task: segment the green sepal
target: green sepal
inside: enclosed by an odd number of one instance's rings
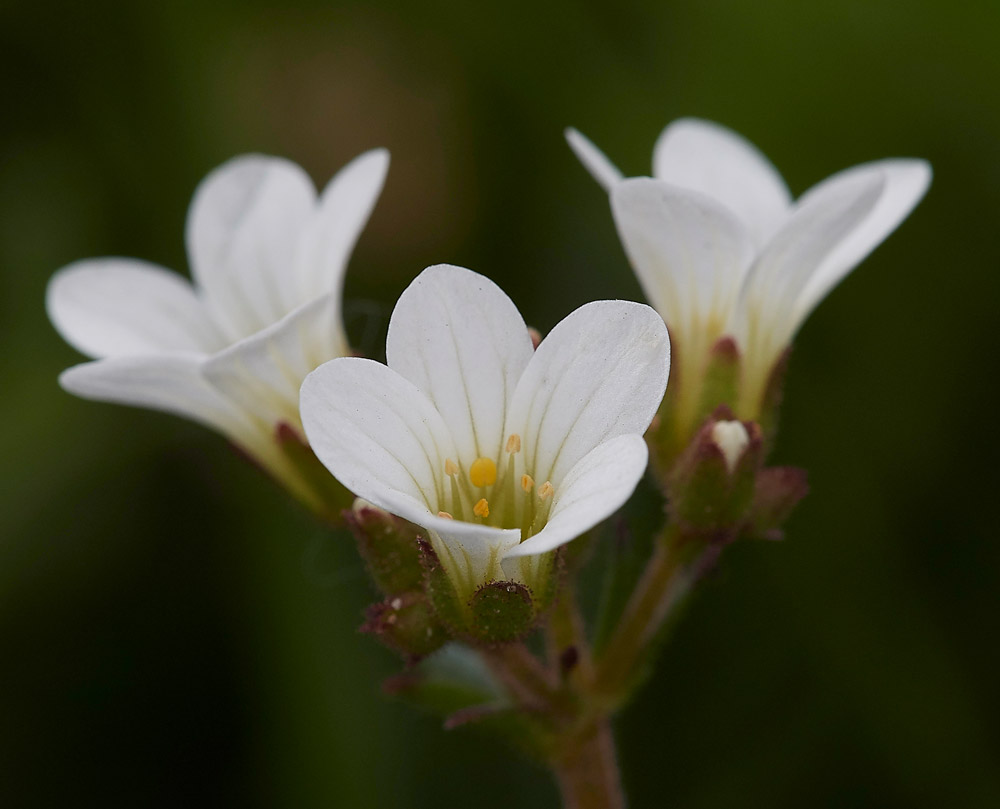
[[[373,580],[381,592],[390,597],[414,591],[423,591],[425,574],[418,543],[421,529],[410,523],[362,500],[357,500],[352,508],[344,516],[346,523],[356,538],[360,554],[366,562]]]
[[[695,424],[700,424],[721,406],[730,408],[736,405],[741,369],[741,355],[735,339],[729,336],[723,336],[714,343],[708,354],[701,386],[698,409]]]
[[[790,358],[791,349],[787,348],[782,353],[770,371],[763,393],[760,410],[756,420],[760,425],[764,438],[764,457],[768,455],[774,444],[778,428],[780,406],[783,400],[784,388],[784,382]]]
[[[493,581],[485,584],[476,590],[470,602],[471,624],[471,633],[476,640],[492,644],[511,642],[521,638],[534,628],[537,614],[530,590],[522,584],[512,581]]]
[[[449,634],[438,621],[432,608],[423,593],[414,592],[395,596],[373,605],[366,610],[366,620],[360,630],[374,635],[387,646],[401,654],[412,663],[430,654],[442,646],[449,638]]]
[[[736,340],[730,336],[722,336],[713,343],[706,354],[696,357],[695,367],[685,367],[679,349],[675,354],[671,370],[671,380],[663,401],[646,435],[650,449],[653,468],[660,480],[666,480],[672,468],[701,425],[720,406],[735,407],[738,399],[742,365],[742,359]]]
[[[344,510],[349,508],[355,497],[322,464],[298,430],[283,420],[275,425],[274,440],[288,465],[283,474],[276,475],[278,480],[301,502],[321,519],[332,525],[338,526],[342,524]]]
[[[772,467],[762,469],[757,475],[753,502],[750,512],[748,535],[753,538],[779,540],[783,538],[782,526],[798,503],[805,497],[809,489],[806,470],[794,467]]]
[[[468,610],[461,601],[453,584],[429,541],[420,536],[417,541],[421,566],[423,573],[423,588],[439,621],[453,633],[462,634],[468,631]]]

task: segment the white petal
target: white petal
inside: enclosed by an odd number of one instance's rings
[[[96,357],[137,355],[169,351],[210,352],[219,349],[224,342],[188,281],[176,273],[140,260],[120,258],[104,258],[76,262],[62,269],[53,276],[47,288],[46,305],[49,317],[64,339],[83,353]]]
[[[415,515],[396,511],[400,494],[435,514],[440,510],[443,493],[440,489],[445,460],[455,457],[453,444],[447,428],[433,405],[421,391],[393,370],[378,362],[350,357],[335,359],[321,366],[306,377],[300,396],[302,422],[310,444],[319,459],[341,483],[355,494],[382,508],[418,522]]]
[[[431,539],[437,554],[462,598],[467,600],[477,587],[490,581],[506,578],[500,563],[511,548],[516,547],[520,539],[520,529],[502,529],[433,516],[418,523],[432,531]]]
[[[811,195],[799,205],[789,222],[774,238],[754,264],[746,278],[736,331],[741,344],[757,363],[769,363],[791,339],[800,322],[795,305],[803,289],[826,256],[870,214],[883,191],[885,180],[881,172],[852,176],[829,186],[821,193]]]
[[[622,179],[622,174],[600,150],[588,139],[578,131],[572,128],[567,128],[564,133],[569,145],[579,159],[597,181],[608,191]]]
[[[188,214],[186,236],[190,264],[195,278],[219,322],[232,341],[247,336],[275,322],[296,306],[296,282],[294,266],[298,237],[315,204],[315,192],[312,182],[302,169],[287,160],[257,155],[247,155],[232,159],[210,173],[196,189]]]
[[[401,295],[392,314],[388,330],[386,352],[388,365],[423,391],[434,404],[448,426],[461,459],[467,464],[479,456],[499,458],[507,408],[518,380],[533,354],[528,329],[511,299],[488,278],[457,266],[439,265],[425,269]]]
[[[669,338],[662,318],[647,305],[622,301],[597,301],[582,306],[558,324],[540,344],[519,382],[510,411],[508,431],[521,433],[524,451],[516,456],[539,485],[548,479],[558,491],[564,476],[585,454],[611,438],[630,433],[644,433],[663,398],[670,364]]]
[[[659,180],[637,178],[624,181],[611,192],[612,210],[625,249],[648,298],[677,336],[692,337],[715,327],[717,337],[728,320],[739,293],[743,277],[753,258],[753,246],[745,230],[735,215],[711,199],[697,192],[679,188]]]
[[[306,376],[326,361],[346,354],[347,350],[339,336],[339,317],[335,307],[337,300],[334,295],[325,295],[301,307],[270,327],[237,343],[212,357],[205,363],[204,374],[209,381],[270,429],[280,421],[297,428],[299,424],[299,390]]]
[[[931,181],[931,167],[923,160],[891,159],[857,166],[839,173],[814,187],[801,198],[800,204],[804,204],[814,196],[826,193],[830,187],[856,177],[879,172],[885,177],[886,184],[882,194],[872,211],[824,260],[803,291],[797,305],[800,323],[824,297],[904,220],[924,195]]]
[[[307,223],[301,235],[296,262],[296,271],[298,275],[297,304],[303,304],[321,295],[333,293],[340,297],[343,283],[343,278],[350,255],[368,219],[381,192],[389,165],[389,152],[384,149],[376,149],[362,154],[338,172],[328,184],[320,197],[319,205]]]
[[[216,429],[241,444],[249,445],[257,432],[244,415],[208,383],[201,374],[202,357],[195,355],[161,355],[157,356],[114,357],[78,365],[63,372],[58,380],[64,389],[84,398],[151,408],[184,416]]]
[[[510,558],[545,553],[576,538],[618,510],[630,497],[646,469],[648,453],[644,439],[638,434],[625,434],[602,443],[579,460],[564,478],[556,490],[549,519],[542,530],[508,552],[505,557]]]
[[[685,118],[676,121],[667,126],[658,138],[654,151],[654,176],[658,179],[703,193],[726,206],[744,223],[759,249],[783,223],[790,212],[791,197],[783,180],[775,168],[755,146],[738,134],[717,124],[693,118]]]

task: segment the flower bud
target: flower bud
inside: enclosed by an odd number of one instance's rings
[[[406,593],[375,604],[367,609],[365,623],[361,626],[361,631],[373,634],[386,645],[414,662],[439,648],[448,638],[448,634],[436,619],[434,612],[423,593]]]
[[[425,574],[418,546],[419,528],[412,524],[358,498],[349,512],[345,512],[345,520],[357,540],[360,553],[367,563],[374,582],[381,592],[390,597],[413,591],[423,591]]]
[[[761,464],[761,438],[759,429],[755,423],[735,421],[727,408],[721,408],[699,431],[674,466],[668,485],[668,505],[672,515],[686,530],[716,541],[729,541],[735,538],[744,524],[754,491],[754,481]]]

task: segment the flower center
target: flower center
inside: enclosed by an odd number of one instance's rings
[[[503,468],[501,472],[496,461],[487,457],[477,457],[464,472],[462,465],[449,458],[445,460],[444,473],[449,480],[444,487],[444,509],[439,511],[439,516],[502,528],[520,528],[522,541],[541,530],[547,521],[555,489],[551,482],[546,481],[537,487],[531,474],[523,468],[522,443],[521,437],[515,433],[508,437],[500,464]]]

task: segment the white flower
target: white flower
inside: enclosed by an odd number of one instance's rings
[[[753,145],[735,133],[714,123],[693,119],[679,119],[663,130],[654,148],[653,178],[625,178],[595,146],[574,130],[567,130],[568,142],[592,175],[609,191],[618,232],[647,296],[669,325],[679,353],[682,380],[696,377],[711,345],[722,335],[734,336],[743,356],[743,379],[738,410],[743,418],[754,418],[770,372],[804,320],[833,287],[891,233],[922,198],[932,174],[926,161],[894,158],[856,166],[819,183],[794,202],[777,170]]]
[[[490,279],[458,267],[444,265],[427,268],[403,293],[392,312],[387,339],[387,365],[359,358],[334,359],[307,376],[300,398],[306,435],[318,457],[347,488],[375,505],[424,527],[460,595],[467,599],[481,583],[511,577],[532,586],[546,571],[547,552],[575,538],[618,509],[631,494],[646,468],[647,450],[642,436],[661,402],[669,370],[669,340],[662,319],[646,305],[621,301],[600,301],[583,306],[561,321],[534,351],[528,329],[511,300]]]
[[[297,393],[306,374],[326,360],[349,353],[340,315],[342,281],[348,258],[381,190],[388,164],[388,153],[378,149],[361,155],[337,174],[318,198],[310,178],[297,165],[279,158],[251,155],[234,158],[210,173],[197,188],[187,216],[186,245],[194,283],[171,271],[136,259],[104,258],[79,261],[60,270],[49,283],[46,302],[50,319],[68,343],[97,360],[67,369],[59,378],[63,388],[82,397],[143,406],[179,414],[215,428],[256,457],[288,486],[302,487],[276,440],[276,430],[282,423],[301,433]]]

